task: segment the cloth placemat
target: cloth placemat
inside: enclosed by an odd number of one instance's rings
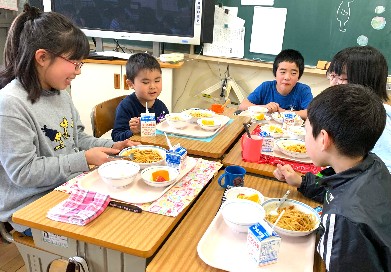
[[[53,220],[62,222],[84,226],[93,220],[101,214],[109,204],[110,200],[110,196],[89,191],[78,189],[73,190],[68,198],[49,210],[47,214],[47,217]]]
[[[292,166],[292,168],[296,171],[304,174],[308,172],[315,174],[319,173],[323,168],[321,167],[316,166],[312,163],[304,163],[291,161],[276,157],[268,155],[262,154],[260,154],[260,157],[257,163],[260,164],[268,164],[275,165],[279,164],[284,165],[288,164]],[[258,135],[260,131],[260,125],[257,125],[250,134],[254,135]],[[243,158],[242,156],[242,161],[247,161]]]
[[[190,204],[208,182],[209,182],[222,166],[222,164],[218,162],[205,160],[197,157],[197,160],[196,166],[187,174],[174,186],[160,198],[153,202],[141,204],[133,204],[141,208],[145,211],[175,217],[186,207]],[[70,193],[74,190],[79,189],[78,182],[81,178],[89,173],[84,173],[58,187],[54,190]]]
[[[199,138],[187,136],[174,134],[172,133],[167,133],[167,135],[169,135],[173,137],[184,138],[192,140],[196,140],[204,142],[210,142],[222,131],[220,130],[215,134],[209,137],[205,138]],[[156,134],[159,135],[164,135],[164,132],[160,131],[161,130],[156,130]],[[233,122],[233,119],[230,119],[226,124],[225,126],[227,126]],[[223,127],[222,130],[224,129]]]

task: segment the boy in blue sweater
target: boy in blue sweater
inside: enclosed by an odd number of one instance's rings
[[[275,80],[271,81],[265,81],[252,92],[248,97],[242,101],[239,107],[240,110],[247,110],[249,106],[259,105],[263,105],[267,108],[269,113],[278,112],[282,112],[286,110],[293,110],[304,120],[307,116],[307,108],[313,97],[310,87],[308,85],[298,82],[304,71],[304,58],[298,51],[291,49],[287,49],[281,51],[276,57],[273,64],[273,75],[275,76]]]
[[[134,134],[140,133],[141,129],[140,122],[141,113],[146,113],[146,104],[150,113],[155,113],[156,119],[162,115],[170,113],[169,112],[165,104],[157,98],[160,94],[162,90],[162,73],[160,65],[154,57],[146,53],[138,53],[132,55],[128,60],[126,66],[126,74],[127,78],[126,82],[130,88],[134,89],[134,92],[121,101],[116,110],[116,116],[113,130],[111,136],[114,141],[121,141],[129,138]]]

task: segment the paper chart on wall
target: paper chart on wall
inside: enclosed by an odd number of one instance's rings
[[[18,10],[17,1],[15,0],[0,0],[0,9],[5,9],[17,11]]]
[[[241,0],[241,5],[255,5],[260,6],[258,5],[265,6],[273,6],[274,4],[274,0]]]
[[[258,7],[254,7],[253,23],[252,28],[250,47],[250,52],[277,55],[282,49],[285,26],[287,12],[286,8]]]
[[[244,25],[245,21],[242,19],[236,16],[236,12],[227,7],[216,7],[214,20],[213,39],[213,43],[205,43],[203,49],[203,54],[205,55],[223,57],[232,57],[243,58],[244,54],[244,40],[245,30]]]

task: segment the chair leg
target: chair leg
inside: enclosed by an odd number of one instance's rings
[[[7,225],[9,224],[2,222],[0,222],[0,234],[3,241],[6,242],[10,243],[14,242],[14,240],[10,232],[10,226]]]

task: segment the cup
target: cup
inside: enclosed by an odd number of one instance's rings
[[[262,149],[263,139],[261,136],[257,135],[251,135],[250,139],[247,134],[243,134],[241,140],[242,154],[242,158],[247,161],[250,162],[258,162],[260,158],[261,151]]]
[[[216,113],[219,114],[223,113],[224,112],[224,108],[223,105],[219,104],[212,104],[211,106],[211,110]]]
[[[243,167],[234,165],[235,166],[230,166],[226,167],[225,172],[219,177],[218,182],[221,187],[226,188],[229,186],[232,187],[243,187],[244,185],[244,177],[246,173],[246,171]]]

